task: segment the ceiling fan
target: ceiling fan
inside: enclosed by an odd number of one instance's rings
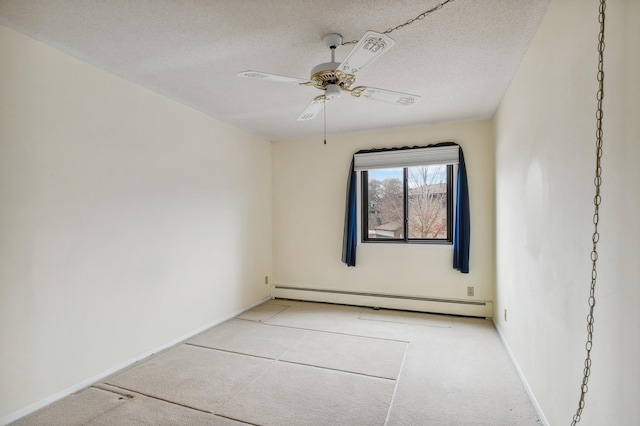
[[[343,39],[341,35],[333,33],[323,37],[323,42],[331,51],[331,61],[317,65],[311,71],[309,80],[255,71],[244,71],[237,73],[238,77],[254,78],[279,82],[311,86],[324,91],[324,94],[317,96],[306,108],[299,117],[297,121],[304,121],[313,119],[323,110],[325,102],[340,97],[341,92],[346,92],[357,98],[363,98],[386,102],[404,106],[411,105],[419,99],[418,95],[410,94],[365,86],[352,87],[355,82],[356,75],[396,44],[395,41],[385,34],[368,31],[364,35],[341,63],[335,62],[335,50],[342,45]]]

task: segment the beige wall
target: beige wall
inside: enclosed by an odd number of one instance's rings
[[[587,303],[591,273],[589,254],[591,247],[595,157],[595,129],[598,11],[598,1],[553,0],[520,68],[500,107],[496,120],[497,325],[505,337],[549,424],[568,424],[577,406],[585,351]],[[606,24],[603,181],[599,248],[600,252],[592,371],[582,425],[639,425],[640,351],[640,290],[637,264],[640,257],[640,228],[638,224],[640,171],[638,164],[640,157],[640,4],[635,0],[608,0]],[[509,313],[506,322],[503,316],[505,308]]]
[[[493,223],[494,189],[494,138],[492,121],[451,124],[356,134],[329,135],[327,145],[323,145],[321,138],[273,143],[273,243],[275,284],[309,288],[461,299],[493,300],[494,278],[494,240]],[[462,274],[452,269],[452,245],[363,244],[358,240],[357,267],[348,268],[341,261],[347,176],[352,156],[356,151],[367,148],[422,145],[445,141],[458,142],[465,152],[470,192],[471,218],[471,241],[470,274]],[[475,298],[467,298],[466,286],[475,286]]]
[[[263,276],[271,271],[271,143],[249,135],[177,103],[79,61],[0,26],[0,217],[0,419],[201,327],[224,318],[268,295]]]

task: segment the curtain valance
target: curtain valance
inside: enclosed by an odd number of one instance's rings
[[[446,145],[444,146],[418,147],[397,149],[381,150],[370,150],[363,152],[356,153],[354,156],[354,171],[388,168],[401,167],[424,166],[443,164],[458,164],[459,160],[458,150],[459,152],[459,145]]]

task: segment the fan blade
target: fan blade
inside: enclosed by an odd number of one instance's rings
[[[310,103],[296,121],[305,121],[310,120],[316,117],[318,113],[322,111],[324,107],[325,100],[323,96],[319,96]]]
[[[411,94],[393,91],[371,87],[359,86],[350,91],[351,94],[356,97],[369,99],[406,106],[414,104],[419,100],[420,96]]]
[[[292,83],[299,84],[306,83],[309,81],[303,79],[292,77],[278,75],[255,71],[247,70],[249,71],[242,71],[237,74],[238,77],[253,78],[266,80],[287,83]]]
[[[366,67],[388,50],[395,45],[395,41],[386,35],[368,30],[337,69],[348,74],[356,74]]]

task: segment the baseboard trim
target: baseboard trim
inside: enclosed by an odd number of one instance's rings
[[[498,325],[494,320],[494,326],[497,331],[502,343],[505,348],[512,363],[513,364],[522,383],[533,404],[543,426],[549,426],[549,423],[546,418],[543,412],[541,407],[538,402],[523,373],[511,349]]]
[[[237,316],[246,311],[271,299],[271,295],[264,298],[252,304],[223,317],[215,320],[201,327],[162,345],[141,354],[96,375],[64,389],[12,413],[4,417],[0,418],[0,425],[5,426],[50,404],[63,398],[78,392],[134,364],[172,347],[210,328]]]
[[[275,298],[291,299],[362,306],[379,307],[383,308],[436,313],[488,318],[493,318],[493,305],[492,301],[474,300],[463,300],[434,298],[417,296],[359,292],[342,290],[319,289],[276,285],[271,288],[271,296]]]

